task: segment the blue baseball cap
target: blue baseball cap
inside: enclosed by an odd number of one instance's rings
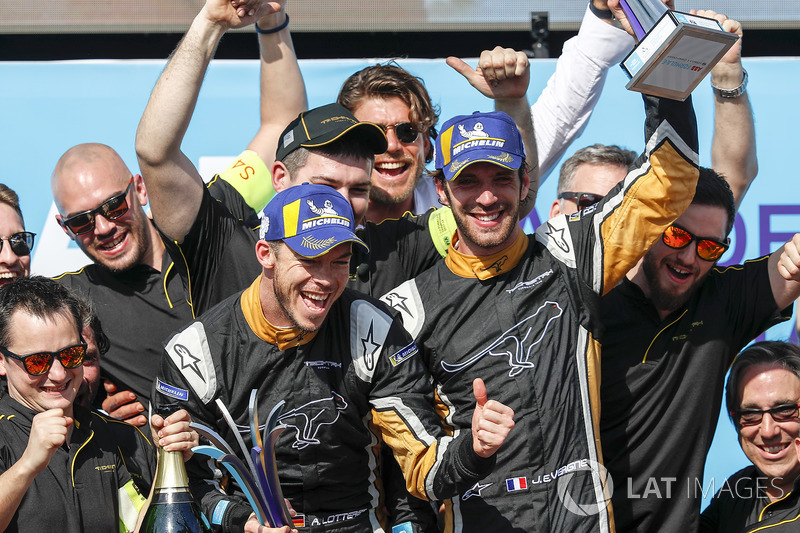
[[[275,195],[264,209],[259,233],[260,239],[268,241],[283,241],[295,252],[305,257],[316,257],[326,253],[339,244],[350,242],[361,246],[366,252],[370,251],[365,243],[356,236],[353,211],[348,201],[338,192],[329,186],[305,183],[284,190]]]
[[[504,112],[496,111],[487,113],[475,112],[471,115],[459,115],[445,122],[435,144],[435,168],[443,171],[447,181],[454,180],[465,167],[476,162],[486,162],[513,170],[520,169],[525,156],[522,138],[513,119]]]

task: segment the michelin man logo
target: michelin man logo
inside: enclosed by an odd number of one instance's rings
[[[319,216],[340,216],[333,207],[332,201],[326,199],[322,208],[317,207],[312,200],[306,200],[306,202],[312,212]]]
[[[473,130],[471,131],[466,130],[463,125],[458,125],[459,133],[460,131],[461,136],[467,139],[482,138],[488,138],[489,134],[484,131],[484,125],[480,122],[478,122],[473,126]]]

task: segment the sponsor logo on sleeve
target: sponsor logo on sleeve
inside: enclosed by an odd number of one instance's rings
[[[177,387],[163,382],[157,377],[156,384],[156,390],[161,393],[167,396],[183,401],[188,401],[189,395],[188,390]]]
[[[398,351],[390,357],[390,361],[393,367],[397,366],[417,353],[418,353],[418,349],[415,343],[411,342],[410,344]]]

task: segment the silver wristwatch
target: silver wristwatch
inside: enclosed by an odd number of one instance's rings
[[[735,88],[731,89],[723,89],[714,85],[712,81],[711,85],[714,93],[723,98],[735,98],[740,96],[745,93],[747,87],[748,81],[748,75],[747,71],[743,67],[743,78],[739,86]]]

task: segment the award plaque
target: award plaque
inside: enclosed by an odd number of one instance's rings
[[[682,101],[687,97],[738,39],[738,35],[724,31],[718,21],[700,16],[670,11],[660,0],[620,0],[620,4],[629,20],[639,42],[620,64],[630,78],[626,89]]]

